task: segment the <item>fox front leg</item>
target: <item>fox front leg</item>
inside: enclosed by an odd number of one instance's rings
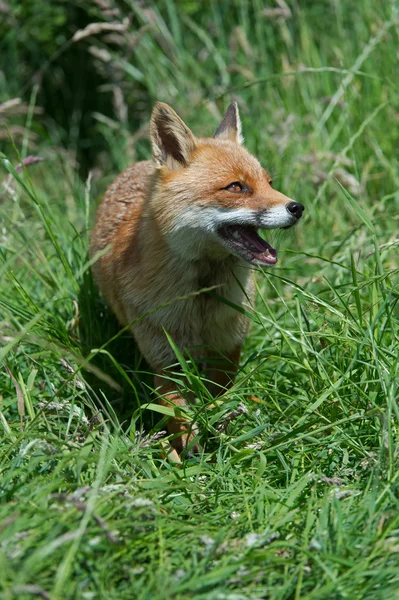
[[[241,351],[241,346],[237,346],[233,351],[224,355],[214,356],[208,357],[208,366],[205,372],[207,380],[210,382],[209,388],[214,397],[220,397],[233,385],[235,377],[239,367]]]
[[[174,416],[167,425],[169,434],[175,436],[171,443],[179,456],[187,447],[191,453],[199,453],[200,450],[198,442],[191,447],[191,443],[197,435],[198,430],[194,423],[185,417],[181,416]],[[175,383],[165,380],[163,371],[159,371],[155,376],[154,383],[159,395],[159,402],[164,406],[171,408],[187,407],[187,403],[183,395],[176,390]],[[172,455],[171,460],[180,461],[176,455]]]

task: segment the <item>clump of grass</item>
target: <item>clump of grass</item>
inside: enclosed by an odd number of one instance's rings
[[[168,409],[156,405],[151,376],[127,332],[120,330],[93,286],[87,254],[91,214],[107,182],[128,160],[128,147],[138,156],[148,156],[148,144],[135,138],[126,121],[96,116],[109,146],[110,164],[100,157],[92,177],[82,183],[75,175],[74,152],[60,152],[40,139],[34,153],[27,136],[1,157],[0,306],[0,430],[0,540],[1,590],[3,598],[136,598],[255,599],[396,598],[399,589],[398,444],[399,351],[398,270],[398,165],[393,124],[399,110],[393,75],[397,40],[389,4],[379,8],[362,1],[355,10],[348,4],[316,5],[266,14],[259,2],[203,8],[193,2],[183,10],[173,1],[147,12],[134,6],[142,27],[151,16],[152,25],[119,68],[132,76],[140,68],[147,96],[172,102],[193,128],[210,133],[227,98],[239,100],[248,148],[274,167],[276,187],[306,204],[304,222],[294,231],[275,237],[281,251],[278,269],[257,273],[257,304],[249,309],[253,323],[236,383],[215,408],[195,367],[178,355],[188,376],[184,385],[195,392],[198,400],[192,411],[199,424],[203,452],[177,466],[164,459]],[[33,101],[25,126],[29,132],[37,127]],[[44,158],[44,162],[21,166],[29,154]],[[91,44],[101,50],[103,39],[92,39]],[[149,106],[140,112],[144,128]],[[272,155],[280,146],[281,158]]]

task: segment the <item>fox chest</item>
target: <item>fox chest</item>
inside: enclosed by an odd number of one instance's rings
[[[232,351],[236,346],[242,343],[248,328],[247,319],[235,309],[223,303],[224,302],[205,293],[190,300],[183,301],[180,306],[166,312],[161,317],[166,329],[168,324],[170,333],[174,332],[175,339],[181,346],[192,347],[210,346],[226,352]]]
[[[244,341],[249,327],[249,320],[237,308],[241,307],[247,302],[247,296],[252,297],[252,282],[247,278],[243,281],[230,273],[226,274],[222,271],[215,274],[202,273],[195,278],[188,273],[180,279],[178,286],[170,280],[163,279],[163,285],[159,286],[154,283],[151,295],[135,299],[140,305],[141,314],[152,311],[148,318],[152,325],[161,331],[165,328],[180,348],[212,347],[221,352],[230,352]],[[200,291],[213,287],[214,291],[204,292]],[[238,307],[232,307],[231,303]]]

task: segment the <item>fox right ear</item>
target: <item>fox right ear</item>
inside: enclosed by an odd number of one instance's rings
[[[191,131],[173,109],[167,103],[157,102],[154,108],[151,119],[150,128],[150,134],[152,143],[153,161],[156,168],[158,169],[165,166],[172,170],[186,166],[189,162],[192,153],[196,147],[196,141],[194,136]]]
[[[228,108],[222,121],[219,126],[214,133],[213,138],[220,138],[229,140],[237,143],[242,144],[244,140],[241,131],[241,120],[239,114],[238,106],[236,102],[232,102]]]

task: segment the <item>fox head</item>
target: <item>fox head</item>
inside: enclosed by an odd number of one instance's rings
[[[197,138],[169,105],[160,102],[155,105],[151,120],[151,136],[154,165],[158,173],[155,189],[151,201],[151,210],[162,234],[171,248],[180,255],[188,259],[215,258],[222,259],[229,254],[239,257],[252,264],[273,266],[277,261],[277,251],[256,232],[261,229],[289,228],[300,219],[304,209],[303,205],[290,199],[273,188],[271,178],[256,159],[242,146],[241,123],[236,102],[230,105],[222,121],[211,138]]]

